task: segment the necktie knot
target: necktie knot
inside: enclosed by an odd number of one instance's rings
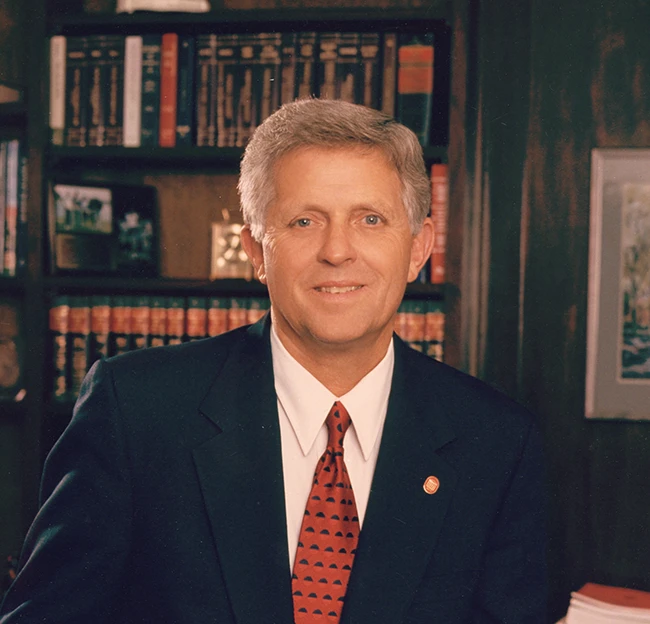
[[[340,402],[336,401],[332,407],[326,419],[326,425],[328,429],[329,436],[328,441],[328,447],[335,449],[342,449],[344,437],[351,423],[351,419],[346,409]]]

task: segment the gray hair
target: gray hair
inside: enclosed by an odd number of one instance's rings
[[[402,200],[406,209],[412,234],[418,233],[431,206],[431,191],[421,147],[416,136],[412,131],[389,116],[373,109],[341,101],[310,98],[298,100],[284,105],[257,128],[246,148],[241,166],[238,188],[244,221],[250,225],[253,237],[259,241],[263,238],[267,208],[274,200],[274,168],[280,158],[295,149],[305,147],[381,149],[397,172],[402,186]]]

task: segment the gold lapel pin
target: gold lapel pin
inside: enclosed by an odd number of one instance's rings
[[[434,476],[428,476],[423,484],[423,488],[426,493],[430,495],[435,494],[438,490],[440,486],[440,482],[438,478]]]

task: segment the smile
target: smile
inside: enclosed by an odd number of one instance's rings
[[[315,289],[319,292],[323,292],[333,294],[341,294],[350,292],[361,289],[363,286],[353,286],[337,287],[334,286],[330,287],[316,287]]]

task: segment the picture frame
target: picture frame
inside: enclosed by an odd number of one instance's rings
[[[650,420],[650,149],[632,148],[598,148],[592,150],[587,335],[586,385],[585,407],[586,417],[591,419]]]
[[[56,181],[50,186],[49,219],[51,262],[54,273],[110,274],[137,277],[153,277],[159,274],[159,241],[156,191],[154,187]]]

